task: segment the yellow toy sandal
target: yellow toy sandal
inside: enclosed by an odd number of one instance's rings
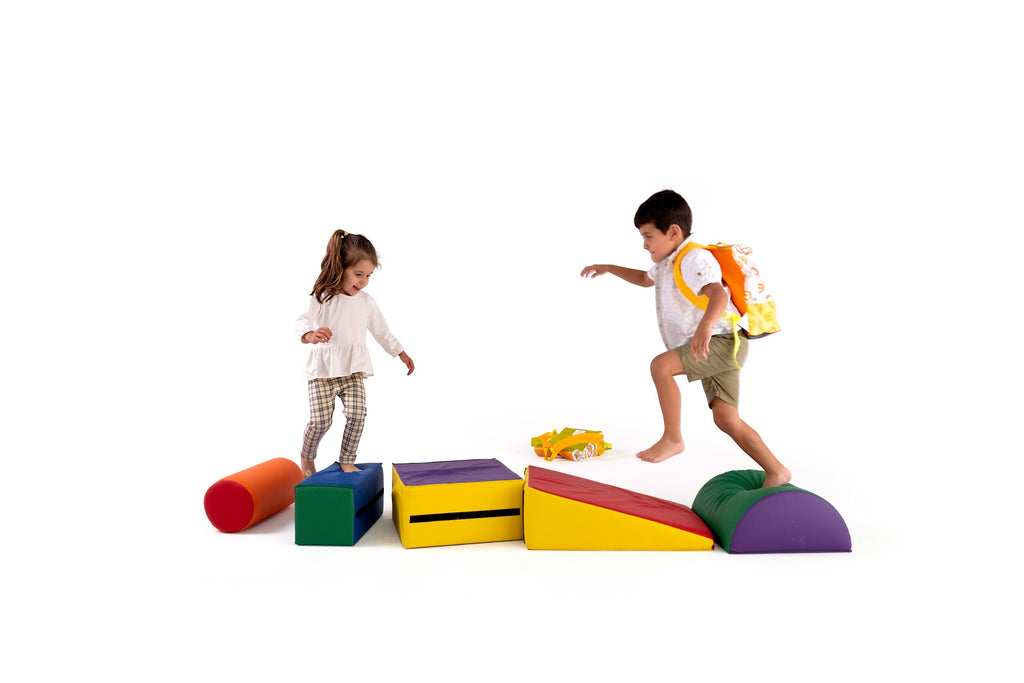
[[[560,431],[551,431],[531,439],[531,444],[537,455],[550,461],[559,456],[575,462],[581,460],[602,455],[604,452],[612,449],[612,445],[604,441],[603,433],[599,431],[570,428],[566,428]]]

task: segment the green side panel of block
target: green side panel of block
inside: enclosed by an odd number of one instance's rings
[[[295,541],[296,545],[354,545],[354,492],[352,488],[335,486],[317,486],[308,485],[296,487]]]

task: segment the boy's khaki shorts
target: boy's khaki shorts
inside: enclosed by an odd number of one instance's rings
[[[695,363],[692,356],[689,343],[674,350],[680,355],[687,379],[691,382],[701,380],[709,406],[714,398],[719,398],[734,407],[738,408],[740,372],[734,363],[733,357],[734,339],[732,334],[713,335],[709,344],[708,359],[699,358]],[[748,350],[748,340],[741,335],[736,361],[742,366],[745,362]]]

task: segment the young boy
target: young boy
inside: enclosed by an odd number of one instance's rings
[[[721,268],[711,253],[704,249],[692,249],[680,262],[682,278],[693,291],[708,297],[707,310],[703,311],[688,301],[678,288],[673,271],[678,252],[690,238],[692,213],[684,198],[674,191],[664,190],[653,195],[638,207],[634,222],[655,265],[648,271],[603,264],[589,265],[582,270],[581,276],[590,278],[610,273],[630,283],[644,287],[654,286],[659,326],[667,351],[655,357],[650,366],[664,421],[664,431],[660,440],[636,456],[647,462],[661,462],[683,451],[685,446],[680,427],[681,397],[675,377],[684,374],[689,381],[701,380],[716,426],[731,437],[766,473],[764,487],[780,486],[790,480],[791,474],[766,446],[756,431],[741,419],[738,412],[739,372],[733,360],[734,342],[730,323],[721,317],[725,309],[736,312],[722,278]],[[742,366],[747,354],[747,340],[741,336],[741,345],[735,359]]]

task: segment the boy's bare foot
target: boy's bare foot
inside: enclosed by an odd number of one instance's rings
[[[650,448],[636,454],[638,458],[647,462],[661,462],[669,458],[682,452],[685,448],[685,444],[683,440],[669,440],[663,437]]]
[[[315,465],[313,461],[302,461],[301,464],[302,474],[303,478],[307,478],[311,476],[317,472]]]
[[[778,471],[766,472],[765,482],[762,488],[767,488],[781,486],[787,483],[791,480],[791,471],[784,467],[781,467]]]
[[[339,463],[341,468],[342,472],[349,473],[361,471],[360,469],[353,464],[343,463]]]

